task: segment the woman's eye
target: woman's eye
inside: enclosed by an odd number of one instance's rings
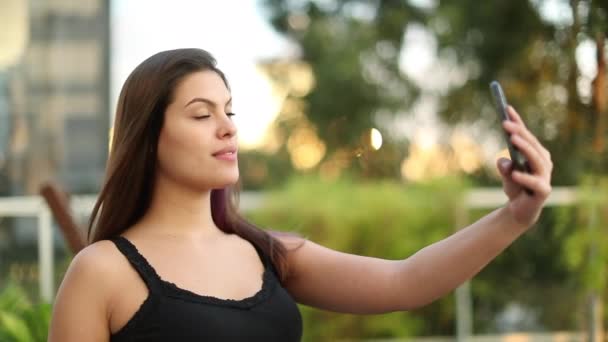
[[[230,112],[226,114],[226,115],[231,117],[236,115],[236,113]]]
[[[209,118],[211,116],[209,115],[202,115],[200,116],[195,116],[194,118],[198,120],[205,119],[205,118]]]

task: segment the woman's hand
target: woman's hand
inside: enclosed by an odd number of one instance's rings
[[[532,173],[521,172],[513,169],[512,161],[506,158],[501,158],[496,162],[503,181],[503,188],[509,199],[507,208],[515,221],[528,229],[537,221],[544,203],[551,191],[551,176],[553,165],[549,151],[541,145],[537,138],[529,131],[516,111],[509,106],[509,114],[512,120],[503,122],[503,127],[511,136],[511,141],[527,159]],[[524,188],[530,189],[534,195],[529,195]]]

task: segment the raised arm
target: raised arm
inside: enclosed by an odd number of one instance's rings
[[[379,313],[416,308],[425,305],[446,294],[477,273],[503,250],[537,221],[543,204],[551,191],[550,183],[552,166],[550,154],[526,128],[516,112],[511,108],[510,113],[515,122],[505,124],[505,129],[512,134],[512,141],[530,161],[532,173],[528,174],[512,171],[511,162],[505,159],[498,160],[498,167],[503,179],[503,187],[509,199],[507,204],[451,236],[425,248],[407,259],[394,261],[347,254],[331,250],[309,241],[290,253],[288,258],[292,275],[285,285],[298,302],[332,311],[356,313]],[[523,188],[531,189],[534,194],[529,196]]]
[[[443,296],[476,274],[525,230],[522,226],[515,223],[503,207],[495,211],[468,227],[445,239],[426,247],[410,257],[402,260],[387,260],[343,253],[326,248],[308,240],[299,248],[291,252],[289,257],[292,274],[287,283],[287,288],[297,302],[332,311],[364,314],[381,313],[419,308]]]

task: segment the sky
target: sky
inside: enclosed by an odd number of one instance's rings
[[[267,128],[278,113],[280,104],[278,98],[273,95],[270,80],[256,68],[256,62],[266,59],[287,56],[294,48],[268,24],[263,15],[263,10],[255,0],[175,0],[169,1],[131,0],[112,0],[111,7],[112,46],[111,67],[111,102],[114,109],[122,85],[131,71],[146,58],[160,51],[177,48],[190,47],[202,48],[212,53],[218,61],[218,67],[226,74],[231,86],[233,95],[235,118],[239,132],[239,142],[242,147],[254,147],[260,144]]]

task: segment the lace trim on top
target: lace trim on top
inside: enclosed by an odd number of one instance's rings
[[[214,296],[198,294],[186,289],[181,288],[174,283],[161,278],[145,258],[129,240],[121,236],[115,238],[121,241],[127,246],[126,250],[129,259],[132,263],[136,264],[136,268],[146,283],[149,287],[153,286],[160,285],[163,295],[185,301],[247,309],[252,307],[266,300],[272,293],[276,285],[277,280],[270,268],[271,263],[257,246],[254,246],[264,266],[261,289],[251,296],[241,299],[235,299],[219,298]],[[151,293],[154,289],[150,288]]]

